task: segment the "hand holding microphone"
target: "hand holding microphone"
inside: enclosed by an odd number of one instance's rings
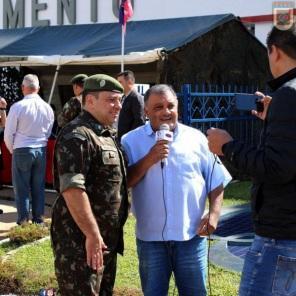
[[[173,132],[170,131],[170,128],[168,124],[161,124],[158,131],[156,131],[156,138],[157,144],[155,145],[159,146],[159,150],[161,158],[161,166],[163,169],[164,165],[167,165],[167,159],[169,150],[168,143],[173,141]]]

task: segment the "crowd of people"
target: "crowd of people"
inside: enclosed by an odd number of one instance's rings
[[[58,194],[52,209],[51,238],[54,255],[55,271],[61,295],[112,295],[115,280],[118,254],[123,254],[124,248],[123,227],[128,216],[129,206],[129,188],[131,188],[132,212],[136,219],[136,241],[142,290],[145,296],[167,295],[172,274],[180,296],[207,295],[207,237],[216,230],[221,212],[224,189],[232,177],[217,156],[222,156],[236,168],[249,174],[253,179],[251,203],[255,234],[253,243],[246,257],[239,292],[239,296],[295,295],[296,251],[296,209],[295,205],[296,189],[296,112],[296,29],[294,24],[290,29],[282,30],[274,27],[268,36],[267,43],[270,69],[274,78],[270,83],[273,95],[269,96],[259,93],[264,110],[252,112],[264,122],[259,145],[255,146],[235,140],[227,131],[212,128],[207,131],[207,137],[199,131],[178,122],[178,100],[173,88],[164,84],[153,85],[142,97],[135,89],[135,74],[129,70],[119,73],[115,78],[102,74],[91,75],[81,74],[74,76],[72,81],[74,96],[66,103],[56,120],[60,130],[57,134],[53,163],[54,187]],[[39,83],[37,75],[29,74],[24,77],[22,84],[23,99],[12,106],[6,119],[6,103],[4,99],[0,100],[1,125],[5,125],[4,138],[7,147],[12,154],[12,179],[20,225],[29,221],[30,195],[32,199],[32,222],[43,225],[46,145],[54,124],[54,114],[52,108],[38,95]]]

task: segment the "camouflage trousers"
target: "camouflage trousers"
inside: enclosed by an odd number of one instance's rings
[[[116,275],[117,253],[110,253],[105,255],[104,256],[104,267],[101,271],[97,272],[89,267],[86,263],[86,257],[82,258],[75,256],[66,256],[62,254],[55,254],[55,271],[59,288],[59,295],[64,296],[111,296],[113,293],[113,289]]]

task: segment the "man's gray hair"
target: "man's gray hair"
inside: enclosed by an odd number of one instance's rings
[[[39,80],[37,76],[33,74],[28,74],[24,76],[23,80],[22,85],[31,89],[39,89]]]
[[[173,96],[173,97],[177,99],[177,96],[175,92],[171,86],[164,84],[157,84],[159,85],[155,85],[148,89],[144,96],[144,101],[146,104],[149,98],[152,94],[158,94],[162,95],[168,93],[166,92],[170,92]]]

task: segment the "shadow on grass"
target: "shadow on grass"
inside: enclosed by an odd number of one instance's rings
[[[112,295],[117,296],[141,296],[143,295],[141,291],[142,290],[140,290],[136,288],[129,288],[125,287],[121,287],[119,288],[115,288],[114,290],[114,294]]]
[[[22,281],[19,275],[18,274],[17,269],[14,265],[7,262],[0,262],[0,294],[4,294],[15,293],[20,294],[22,290]]]

